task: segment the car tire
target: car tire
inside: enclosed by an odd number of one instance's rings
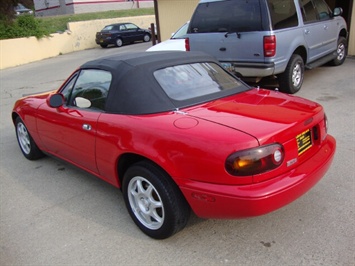
[[[106,44],[101,44],[99,45],[103,48],[107,48],[108,45]]]
[[[135,223],[147,236],[157,239],[166,239],[184,228],[188,220],[190,212],[190,208],[180,190],[167,173],[158,167],[151,163],[146,161],[142,161],[131,166],[124,175],[122,189],[125,202],[128,212]]]
[[[116,39],[116,42],[115,43],[117,47],[121,47],[123,44],[123,40],[120,38]]]
[[[293,94],[299,91],[301,88],[303,82],[304,76],[304,62],[301,56],[297,54],[293,54],[290,59],[286,68],[284,72],[278,75],[279,86],[279,90],[286,93]]]
[[[44,155],[38,147],[32,138],[27,129],[27,128],[24,123],[21,119],[20,117],[17,117],[15,121],[16,136],[18,141],[18,143],[23,154],[27,159],[31,160],[35,160],[40,158],[44,156]]]
[[[344,62],[346,58],[347,52],[347,43],[345,38],[343,37],[339,37],[338,42],[337,49],[336,54],[337,52],[337,57],[332,61],[331,62],[332,65],[337,66],[342,65]]]
[[[143,38],[144,43],[145,42],[149,42],[151,40],[151,36],[149,34],[145,34]]]

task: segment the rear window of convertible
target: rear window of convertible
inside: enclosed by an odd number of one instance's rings
[[[167,95],[172,99],[178,101],[183,101],[206,96],[216,94],[216,96],[223,94],[224,95],[230,94],[246,90],[249,88],[236,78],[229,74],[217,64],[213,63],[194,63],[192,64],[186,64],[163,68],[154,72],[154,76]]]

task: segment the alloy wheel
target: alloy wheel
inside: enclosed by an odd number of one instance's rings
[[[30,137],[26,127],[25,127],[23,123],[18,123],[17,128],[17,133],[19,143],[22,150],[25,154],[29,154],[31,150]]]
[[[129,181],[128,188],[128,197],[130,205],[134,214],[139,221],[146,227],[152,230],[159,229],[163,225],[165,216],[163,203],[161,198],[158,192],[154,186],[145,178],[140,176],[136,176]]]

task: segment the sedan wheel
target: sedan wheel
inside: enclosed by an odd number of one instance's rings
[[[25,157],[30,160],[34,160],[43,157],[43,154],[39,149],[33,140],[28,131],[27,128],[23,122],[20,118],[18,116],[15,122],[16,130],[16,134],[19,145],[22,152]]]
[[[184,197],[176,185],[165,172],[153,164],[144,161],[131,166],[125,173],[122,187],[126,206],[130,215],[136,224],[144,233],[153,238],[160,239],[166,238],[181,230],[186,225],[189,215],[190,209]]]
[[[152,37],[148,34],[145,34],[143,39],[145,43],[146,42],[149,42],[151,38]]]
[[[121,47],[123,44],[123,40],[120,38],[119,37],[116,41],[116,45],[117,47]]]

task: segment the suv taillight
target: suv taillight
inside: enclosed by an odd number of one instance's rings
[[[186,51],[190,51],[190,49],[189,38],[185,38],[185,49]]]
[[[264,36],[263,44],[264,46],[264,56],[266,57],[270,57],[275,56],[276,52],[276,36],[274,35],[270,35],[272,36]]]

